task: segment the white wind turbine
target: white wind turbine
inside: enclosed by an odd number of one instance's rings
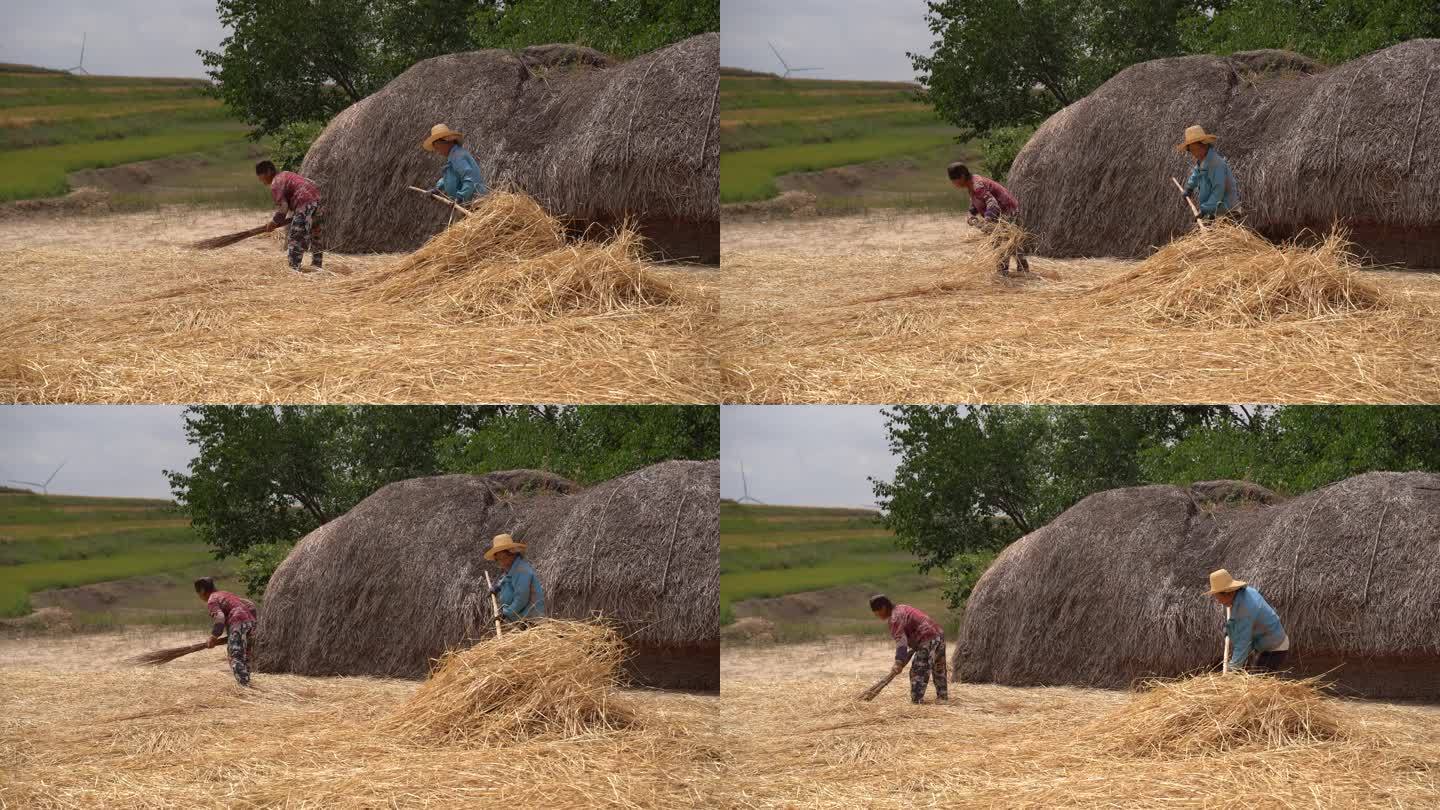
[[[782,78],[788,79],[792,73],[818,71],[824,69],[817,67],[791,67],[780,54],[773,44],[767,40],[767,44],[780,62],[784,69]]]
[[[51,474],[43,483],[11,479],[11,483],[18,483],[40,488],[43,495],[48,495],[48,486],[53,480],[61,469],[69,460],[64,460]]]

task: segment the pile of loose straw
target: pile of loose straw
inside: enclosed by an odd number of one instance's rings
[[[512,631],[448,653],[438,660],[430,676],[395,715],[390,727],[414,738],[474,743],[515,740],[539,736],[573,737],[634,726],[637,718],[631,706],[614,695],[626,651],[622,638],[611,628],[603,623],[545,620],[525,631]]]

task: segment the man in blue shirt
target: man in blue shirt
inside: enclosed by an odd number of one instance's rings
[[[450,199],[462,204],[467,204],[488,190],[475,157],[461,143],[464,135],[449,129],[444,123],[433,126],[429,136],[422,144],[422,149],[446,156],[446,163],[443,175],[435,184],[432,193],[442,194]]]
[[[535,570],[523,556],[527,544],[517,542],[508,534],[501,534],[494,537],[491,547],[485,553],[486,558],[499,564],[506,573],[491,587],[491,592],[498,596],[501,619],[507,622],[525,623],[544,617],[544,590]]]
[[[1230,608],[1230,616],[1226,623],[1226,631],[1231,643],[1229,670],[1245,669],[1252,652],[1257,654],[1255,663],[1247,669],[1253,672],[1276,672],[1283,669],[1290,647],[1288,636],[1276,612],[1256,589],[1244,581],[1234,579],[1225,568],[1211,573],[1209,594],[1224,607]]]
[[[1206,133],[1202,126],[1195,125],[1186,129],[1183,143],[1176,145],[1177,151],[1188,152],[1196,163],[1185,184],[1184,197],[1194,197],[1201,218],[1211,220],[1235,210],[1239,204],[1238,186],[1227,161],[1214,145],[1218,138],[1214,135]]]

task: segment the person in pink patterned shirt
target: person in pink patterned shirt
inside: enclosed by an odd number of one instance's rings
[[[898,675],[908,662],[910,666],[911,701],[917,704],[922,702],[929,680],[933,680],[938,702],[948,702],[948,680],[943,629],[925,613],[907,604],[895,604],[882,593],[870,598],[869,605],[874,614],[888,623],[890,632],[897,644],[891,676]]]
[[[947,175],[954,186],[968,191],[970,198],[969,216],[966,221],[972,226],[988,232],[993,224],[1002,220],[1019,223],[1020,206],[1014,196],[998,181],[972,173],[965,164],[956,162],[947,166]],[[1016,273],[1029,272],[1028,261],[1020,247],[1016,246],[1013,251],[1001,257],[999,271],[1002,276],[1009,275],[1009,261],[1012,255],[1016,258]]]
[[[253,602],[226,591],[217,590],[213,577],[203,577],[194,581],[195,592],[205,602],[213,622],[211,636],[207,641],[207,648],[212,648],[222,641],[226,642],[230,665],[237,682],[242,687],[250,687],[249,655],[250,651],[250,639],[259,615]]]
[[[322,270],[323,252],[323,211],[319,186],[311,180],[294,172],[279,171],[270,160],[258,162],[255,168],[258,180],[269,187],[276,210],[267,230],[271,230],[287,224],[287,252],[291,269],[298,272],[306,250],[312,253],[312,269]]]

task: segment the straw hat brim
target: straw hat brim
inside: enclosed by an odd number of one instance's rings
[[[1208,592],[1208,595],[1216,595],[1222,593],[1228,593],[1236,591],[1244,587],[1248,584],[1246,581],[1238,580],[1232,580],[1228,587],[1220,589],[1213,589]]]
[[[509,551],[517,553],[523,553],[526,548],[526,544],[522,543],[513,543],[490,548],[486,551],[484,555],[486,559],[494,561],[496,554],[503,551]]]
[[[436,133],[432,133],[422,144],[423,150],[435,152],[435,143],[441,140],[454,139],[459,142],[463,137],[462,133],[452,131],[447,128],[443,131]]]
[[[1208,145],[1212,145],[1218,140],[1218,136],[1211,134],[1205,136],[1184,142],[1175,146],[1176,152],[1184,152],[1192,143],[1203,143]]]

